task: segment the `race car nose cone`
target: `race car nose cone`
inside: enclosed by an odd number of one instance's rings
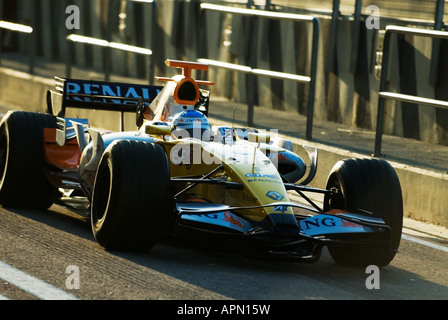
[[[296,219],[294,215],[289,213],[270,213],[268,216],[273,226],[274,231],[281,234],[290,236],[297,235],[299,232],[299,227]]]

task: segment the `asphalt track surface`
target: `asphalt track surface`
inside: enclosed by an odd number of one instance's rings
[[[279,300],[326,299],[333,300],[448,299],[448,239],[425,235],[420,238],[437,245],[433,248],[413,241],[402,239],[398,254],[389,266],[379,269],[377,282],[372,282],[371,274],[364,269],[343,267],[335,264],[325,249],[319,262],[308,264],[288,261],[264,260],[246,257],[231,246],[227,247],[219,243],[199,244],[179,242],[165,237],[147,253],[134,253],[105,250],[98,245],[90,231],[90,224],[61,207],[55,205],[46,211],[0,209],[0,298],[16,300],[63,300],[67,299],[100,300],[223,300],[231,299],[244,300]],[[379,288],[367,289],[369,282],[378,284]],[[75,267],[78,277],[73,281]]]

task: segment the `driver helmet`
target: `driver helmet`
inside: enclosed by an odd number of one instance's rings
[[[206,116],[200,112],[196,110],[188,110],[180,113],[173,118],[172,127],[173,127],[172,132],[174,137],[178,139],[185,138],[193,138],[201,140],[210,140],[210,135],[211,127]]]

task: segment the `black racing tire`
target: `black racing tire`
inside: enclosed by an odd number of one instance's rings
[[[98,243],[106,249],[133,251],[149,251],[156,242],[161,234],[168,219],[174,215],[173,200],[170,190],[170,173],[168,159],[165,151],[161,146],[151,143],[129,140],[116,140],[107,147],[102,157],[96,174],[92,199],[91,214],[91,224],[93,233]]]
[[[3,118],[0,124],[0,204],[6,207],[38,209],[45,209],[49,208],[60,194],[57,188],[52,185],[48,180],[45,174],[44,137],[44,128],[56,128],[56,117],[48,114],[34,112],[16,111],[9,111]]]
[[[365,214],[372,213],[382,218],[385,223],[390,227],[389,241],[376,244],[354,245],[329,245],[328,249],[332,257],[337,264],[348,266],[363,267],[370,265],[385,266],[391,262],[397,251],[400,243],[403,221],[403,204],[401,187],[397,174],[391,165],[386,160],[373,158],[374,159],[347,159],[339,161],[333,168],[327,180],[327,189],[336,188],[341,196],[334,198],[324,197],[324,212],[333,209],[341,209],[351,212]]]

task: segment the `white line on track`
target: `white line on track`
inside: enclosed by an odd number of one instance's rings
[[[424,240],[410,235],[404,234],[402,234],[402,239],[410,241],[429,247],[448,253],[448,247]]]
[[[0,262],[0,278],[7,282],[36,297],[43,300],[78,300],[78,298],[68,293],[45,282],[13,267],[1,261]]]

